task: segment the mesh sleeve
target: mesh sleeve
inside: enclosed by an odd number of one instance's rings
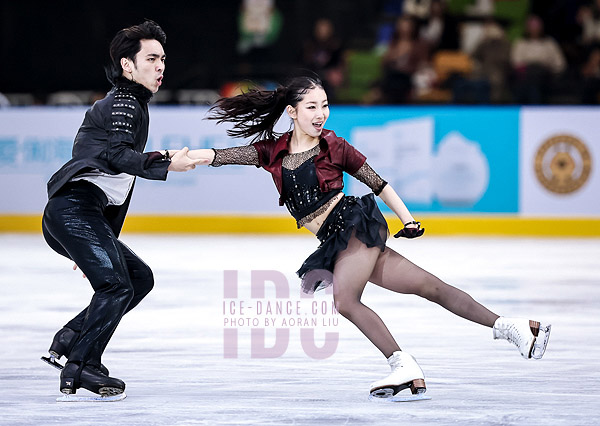
[[[351,175],[360,181],[365,184],[373,191],[375,195],[379,195],[383,189],[388,183],[380,177],[368,164],[366,161],[357,172]]]
[[[215,156],[210,166],[217,167],[224,165],[250,165],[259,166],[259,159],[257,150],[252,144],[247,146],[244,146],[221,149],[213,149]]]

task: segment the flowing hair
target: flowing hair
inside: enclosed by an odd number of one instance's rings
[[[283,86],[271,91],[251,89],[249,91],[233,97],[219,99],[209,111],[208,119],[217,120],[218,124],[225,122],[233,123],[233,128],[226,131],[229,136],[235,138],[252,138],[251,142],[267,139],[275,139],[282,135],[275,132],[274,127],[285,110],[286,106],[290,105],[295,108],[309,90],[316,88],[324,88],[321,80],[315,76],[302,76],[293,78]]]

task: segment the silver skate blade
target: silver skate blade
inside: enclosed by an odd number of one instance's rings
[[[126,398],[126,393],[120,393],[122,394],[107,396],[102,396],[98,395],[94,396],[79,396],[71,394],[66,394],[56,399],[57,402],[113,402],[120,401]]]
[[[387,398],[375,397],[371,395],[369,396],[369,400],[374,402],[381,403],[405,402],[410,402],[424,400],[431,400],[433,397],[428,396],[423,393],[419,394],[409,394],[403,395],[399,394]]]
[[[61,370],[65,367],[63,365],[56,361],[56,359],[54,356],[50,356],[48,357],[42,356],[41,359],[43,361],[54,367],[59,370]]]
[[[394,393],[399,391],[389,387],[386,387],[375,390],[371,390],[369,398],[372,399],[387,399],[391,398],[394,394]]]
[[[407,390],[403,393],[398,391],[403,389],[407,389],[407,387],[403,385],[395,387],[385,387],[372,391],[369,396],[369,400],[376,402],[407,402],[432,399],[431,397],[425,395],[426,389],[424,388],[418,389],[418,393],[414,394]]]
[[[549,339],[551,328],[550,324],[546,326],[540,325],[539,331],[544,333],[543,339],[540,339],[541,336],[539,334],[535,341],[531,356],[535,359],[541,359],[545,353],[546,349]]]

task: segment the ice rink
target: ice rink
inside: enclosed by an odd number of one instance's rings
[[[383,356],[350,322],[330,311],[331,294],[317,294],[314,299],[300,299],[296,269],[317,244],[313,237],[123,235],[123,240],[151,266],[155,274],[156,287],[137,308],[124,317],[102,359],[113,375],[127,382],[126,400],[112,403],[58,403],[59,371],[41,362],[56,331],[89,302],[92,292],[88,282],[71,269],[72,263],[50,251],[40,235],[0,234],[0,388],[0,423],[7,425],[76,425],[107,424],[130,425],[330,425],[363,424],[386,425],[600,425],[600,239],[545,239],[424,237],[416,240],[390,240],[390,246],[447,282],[462,289],[500,315],[532,317],[553,324],[547,353],[541,361],[523,360],[515,347],[505,341],[493,341],[491,330],[466,321],[423,299],[389,292],[368,284],[362,301],[380,314],[403,349],[416,357],[424,371],[430,400],[407,403],[378,403],[367,400],[370,382],[387,376],[389,369]],[[290,290],[276,295],[274,283],[264,281],[265,295],[250,293],[257,277],[277,277],[279,289]],[[313,359],[309,354],[331,342],[338,344],[326,359]],[[314,332],[314,348],[307,351],[300,329]],[[265,315],[269,306],[275,311],[278,301],[284,310]],[[276,325],[263,323],[270,316]],[[260,357],[277,352],[274,358]]]

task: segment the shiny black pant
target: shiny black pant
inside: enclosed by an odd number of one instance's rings
[[[89,305],[65,325],[81,334],[68,357],[69,361],[99,366],[104,351],[123,315],[133,308],[151,291],[154,281],[151,269],[117,238],[103,214],[107,204],[106,196],[97,186],[85,181],[79,181],[68,184],[49,200],[44,212],[42,225],[44,238],[51,248],[60,254],[74,261],[90,282],[95,292]]]

